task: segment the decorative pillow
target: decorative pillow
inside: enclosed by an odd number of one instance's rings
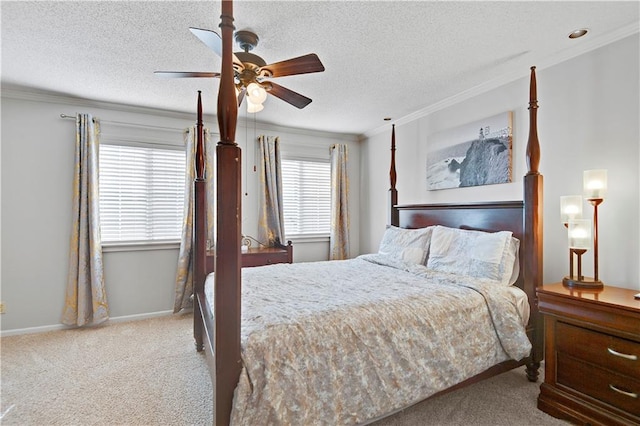
[[[429,258],[427,264],[428,268],[438,271],[489,279],[507,286],[511,284],[512,276],[519,243],[517,239],[512,238],[512,233],[508,231],[502,231],[493,233],[471,230],[467,230],[436,226],[432,234]]]
[[[420,264],[424,265],[429,251],[429,246],[433,227],[414,229],[406,229],[393,226],[389,226],[386,230],[381,241],[378,252],[380,253],[408,263]]]

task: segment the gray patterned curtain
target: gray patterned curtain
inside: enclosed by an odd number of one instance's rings
[[[281,166],[279,142],[278,137],[260,135],[258,139],[261,157],[260,166],[260,188],[258,232],[258,240],[270,246],[274,246],[275,243],[283,244],[285,235],[283,213],[283,200]]]
[[[343,144],[336,144],[331,147],[331,216],[330,247],[329,260],[336,260],[347,259],[349,256],[349,222],[348,199],[349,186],[347,172],[347,146]]]
[[[99,121],[88,114],[77,114],[76,121],[77,126],[73,185],[72,222],[69,257],[69,266],[64,310],[62,317],[62,324],[82,326],[101,323],[109,318],[108,306],[104,284],[103,263],[100,229],[98,165],[99,161]]]
[[[192,263],[193,223],[194,200],[193,193],[193,185],[195,178],[195,156],[197,127],[185,129],[184,140],[186,151],[186,172],[183,222],[181,240],[176,277],[174,307],[173,312],[177,313],[184,309],[189,309],[193,307],[193,267]],[[215,204],[215,192],[213,163],[214,151],[210,145],[210,135],[208,129],[204,129],[206,160],[207,195],[208,205],[207,217],[208,237],[211,242],[209,246],[213,247]]]

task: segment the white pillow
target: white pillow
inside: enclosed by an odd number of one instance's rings
[[[502,262],[505,266],[505,274],[508,270],[508,265],[513,265],[511,275],[508,281],[508,285],[513,285],[517,280],[520,272],[519,253],[520,240],[514,237],[512,237],[509,245],[503,257]]]
[[[380,244],[378,253],[383,254],[408,263],[419,264],[424,265],[429,251],[429,246],[433,227],[414,229],[406,229],[393,226],[389,226],[386,230]]]
[[[506,286],[511,285],[513,280],[512,275],[519,245],[519,240],[512,238],[511,231],[502,231],[493,233],[471,230],[466,230],[436,226],[432,233],[429,257],[427,264],[428,268],[438,271],[489,279]]]

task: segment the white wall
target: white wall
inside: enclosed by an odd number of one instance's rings
[[[609,194],[599,209],[599,276],[607,284],[640,290],[640,230],[639,226],[640,210],[639,49],[638,33],[554,66],[537,70],[539,110],[538,124],[541,153],[540,170],[545,179],[544,202],[544,282],[557,282],[568,273],[568,253],[565,228],[560,224],[559,199],[561,195],[582,194],[582,171],[590,169],[608,169]],[[522,78],[485,93],[396,126],[397,158],[399,203],[403,204],[522,199],[522,176],[526,173],[525,152],[529,128],[528,109],[529,77]],[[514,111],[513,183],[480,187],[427,191],[425,158],[430,136],[441,131],[509,110]],[[361,252],[376,251],[386,223],[386,212],[375,207],[386,203],[388,185],[390,126],[388,131],[370,135],[361,147],[361,170],[363,185],[361,211],[366,213],[361,219]],[[585,275],[593,275],[592,258],[588,256],[584,259]],[[593,210],[585,203],[585,214]]]
[[[59,327],[65,293],[71,220],[71,190],[75,134],[75,121],[60,118],[61,112],[72,116],[77,112],[88,112],[101,119],[103,135],[126,132],[127,127],[116,123],[136,124],[130,132],[153,140],[160,133],[170,132],[180,139],[180,130],[195,124],[195,115],[150,110],[13,90],[2,88],[2,161],[1,165],[2,241],[1,299],[7,311],[0,318],[2,332],[35,331]],[[178,249],[176,245],[154,250],[107,251],[104,255],[105,283],[112,318],[160,313],[172,310]],[[257,175],[252,172],[254,144],[245,140],[254,140],[254,134],[279,135],[284,144],[304,144],[328,149],[332,143],[348,143],[351,161],[349,171],[353,174],[351,197],[352,214],[358,216],[359,146],[356,137],[331,133],[305,132],[294,129],[278,128],[249,121],[246,127],[242,115],[235,138],[243,149],[243,156],[249,168],[243,177],[247,194],[243,200],[244,233],[257,236]],[[328,242],[311,243],[297,242],[294,248],[294,262],[328,259]],[[355,225],[351,235],[354,242],[353,253],[358,254],[359,228]],[[214,116],[206,116],[204,125],[216,132],[217,124]]]

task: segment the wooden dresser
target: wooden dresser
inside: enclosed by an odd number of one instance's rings
[[[247,252],[242,252],[242,267],[249,267],[260,266],[279,263],[293,263],[293,247],[290,241],[287,246],[273,247],[263,247],[249,248]],[[215,271],[215,251],[208,251],[206,265],[207,269],[207,273]]]
[[[586,425],[640,425],[640,301],[632,297],[639,291],[606,286],[601,291],[572,289],[560,283],[541,286],[537,291],[539,308],[545,319],[545,381],[541,385],[538,400],[538,408],[553,416]]]

